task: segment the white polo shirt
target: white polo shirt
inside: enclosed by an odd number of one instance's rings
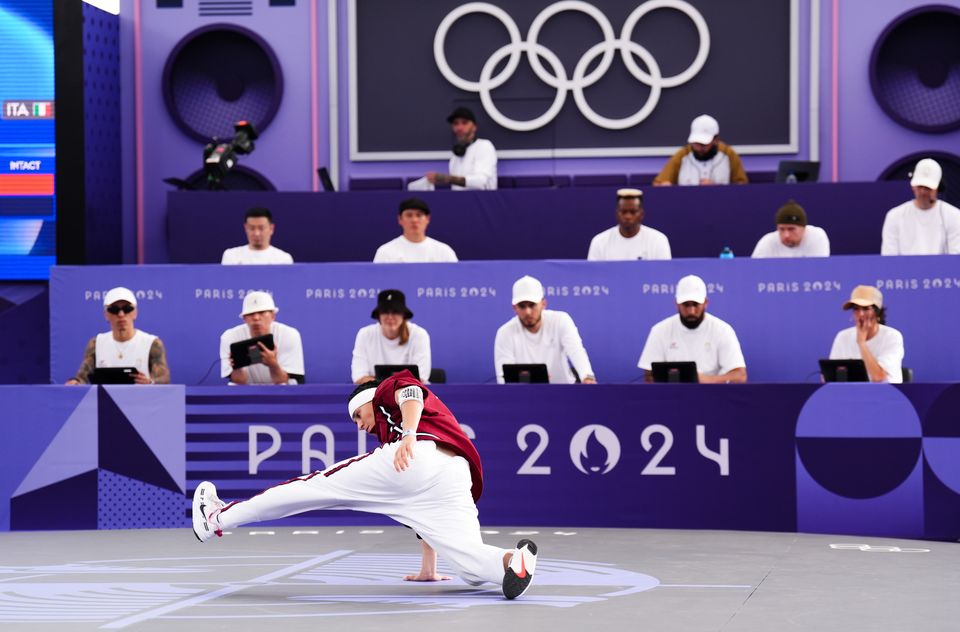
[[[696,329],[690,329],[682,324],[679,314],[675,314],[655,324],[650,331],[638,363],[639,368],[650,371],[652,362],[673,362],[696,361],[698,373],[712,376],[723,375],[736,368],[745,368],[745,362],[740,345],[734,329],[725,321],[706,313],[702,322]]]

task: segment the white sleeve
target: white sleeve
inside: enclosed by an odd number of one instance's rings
[[[497,377],[497,382],[501,384],[505,383],[503,375],[503,365],[516,363],[513,350],[510,331],[506,326],[502,326],[497,332],[495,340],[494,351],[495,374]]]
[[[946,231],[946,254],[960,254],[960,210],[945,203],[944,216],[944,227]]]
[[[899,255],[899,222],[895,214],[896,209],[891,209],[886,215],[883,225],[882,234],[881,255]]]
[[[656,258],[660,260],[672,260],[672,254],[670,246],[668,237],[664,234],[662,234],[662,238],[659,245],[657,249],[657,254]]]
[[[443,248],[445,255],[444,262],[459,262],[456,254],[452,247],[447,244],[443,244]]]
[[[301,335],[297,329],[286,325],[282,330],[282,334],[276,345],[278,354],[277,360],[281,368],[288,373],[299,375],[305,375],[304,360]]]
[[[284,251],[283,256],[283,262],[287,264],[293,264],[294,260],[291,254]]]
[[[732,326],[726,325],[719,341],[718,356],[718,375],[723,375],[734,369],[741,368],[745,368],[745,361],[738,338]]]
[[[222,255],[221,264],[224,265],[232,265],[236,264],[235,258],[233,255],[233,248],[229,248],[225,249]]]
[[[751,258],[764,258],[767,256],[764,250],[766,235],[765,235],[759,239],[752,253]]]
[[[388,255],[386,251],[387,244],[379,246],[376,251],[373,259],[373,263],[387,263],[391,262]]]
[[[587,261],[597,261],[602,260],[602,249],[600,243],[602,233],[593,237],[590,243],[587,256]]]
[[[557,322],[560,326],[560,340],[562,349],[582,381],[587,376],[596,377],[591,366],[590,361],[577,328],[571,316],[564,312],[557,312],[562,318]]]
[[[817,232],[818,237],[810,255],[814,257],[830,257],[830,245],[829,238],[825,230],[820,228]]]
[[[425,176],[412,181],[407,185],[407,190],[412,191],[433,191],[435,188],[435,186],[427,180]]]
[[[637,366],[643,370],[650,371],[652,362],[659,362],[665,360],[665,356],[660,348],[658,327],[655,324],[650,330],[641,353]]]
[[[835,337],[830,350],[828,358],[831,359],[847,359],[843,350],[842,337],[843,329]]]
[[[373,365],[367,353],[363,338],[365,328],[361,328],[357,333],[352,354],[351,371],[351,381],[355,382],[364,376],[373,375]]]
[[[898,330],[889,330],[891,337],[891,344],[886,347],[881,354],[878,354],[875,358],[879,365],[883,368],[887,377],[886,382],[895,384],[902,383],[902,363],[905,351],[903,339],[902,335]]]
[[[431,343],[429,334],[425,329],[420,328],[419,333],[416,337],[412,336],[408,344],[413,345],[411,349],[411,364],[417,365],[419,372],[421,381],[426,382],[429,380],[430,373],[432,369],[432,362]]]
[[[462,174],[465,180],[465,188],[480,190],[495,190],[497,186],[497,157],[495,147],[489,142],[476,143],[473,149],[476,153],[472,173]]]
[[[228,337],[229,329],[222,333],[220,340],[221,377],[225,378],[230,376],[233,370],[230,361],[230,343],[232,342]]]

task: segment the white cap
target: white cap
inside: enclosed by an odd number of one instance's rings
[[[530,276],[523,276],[514,283],[512,291],[512,304],[516,305],[522,302],[526,302],[539,303],[544,297],[544,290],[540,281]]]
[[[279,312],[279,308],[275,306],[272,296],[268,292],[254,291],[246,294],[243,301],[242,311],[240,315],[242,317],[249,314],[258,312],[267,311]]]
[[[107,307],[119,301],[126,301],[136,308],[137,304],[137,300],[133,292],[127,288],[123,287],[115,287],[107,292],[104,296],[104,307]]]
[[[707,297],[707,291],[705,283],[699,276],[693,275],[684,276],[677,284],[676,289],[676,303],[679,304],[692,301],[701,304],[705,302]]]
[[[638,198],[643,196],[642,190],[634,188],[622,188],[617,190],[617,198]]]
[[[920,186],[935,190],[939,187],[942,175],[942,170],[940,165],[933,159],[926,158],[919,161],[915,168],[910,181],[911,186]]]
[[[699,116],[692,121],[690,134],[688,138],[688,143],[710,144],[719,133],[719,125],[716,119],[711,116],[705,114]]]

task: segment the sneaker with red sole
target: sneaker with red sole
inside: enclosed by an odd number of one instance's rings
[[[538,552],[537,545],[529,539],[519,541],[513,553],[512,559],[505,572],[502,587],[505,598],[511,600],[521,596],[525,593],[533,579]]]

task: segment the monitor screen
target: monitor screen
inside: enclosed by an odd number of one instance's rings
[[[50,266],[55,263],[56,207],[54,188],[55,165],[53,0],[0,0],[0,280],[48,279]]]

